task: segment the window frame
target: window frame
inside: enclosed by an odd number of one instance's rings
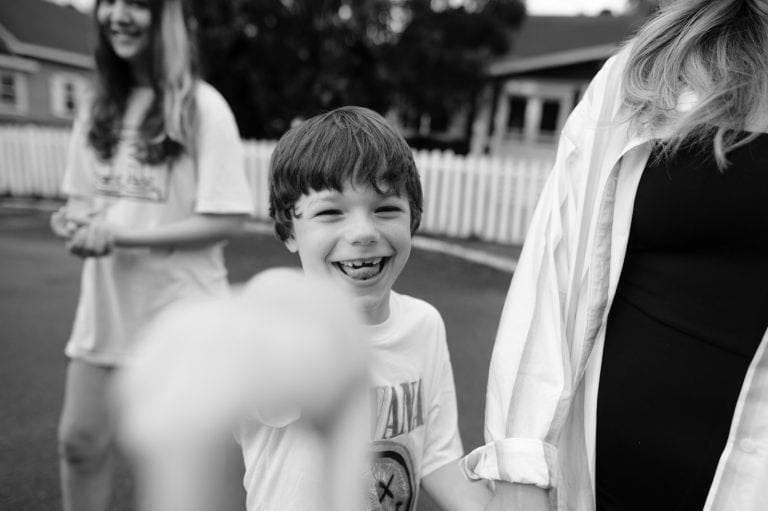
[[[7,77],[11,77],[12,81],[13,94],[13,98],[12,102],[7,102],[2,100],[3,93],[0,91],[0,114],[5,114],[22,115],[28,113],[28,87],[27,76],[23,73],[16,70],[4,68],[0,68],[0,88],[4,88],[3,80]]]
[[[70,120],[75,118],[82,105],[89,82],[86,78],[76,73],[70,72],[56,72],[51,75],[50,80],[50,109],[52,116],[61,119],[66,119]],[[71,99],[74,106],[70,109],[67,108],[68,96],[68,89],[71,89],[72,95],[69,99]]]

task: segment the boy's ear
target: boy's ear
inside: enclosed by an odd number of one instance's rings
[[[297,253],[298,249],[295,239],[293,236],[289,236],[284,242],[284,243],[288,250],[292,253]]]

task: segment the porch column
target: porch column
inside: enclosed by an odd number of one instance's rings
[[[485,153],[489,140],[489,136],[490,120],[493,108],[493,93],[491,85],[486,85],[481,91],[478,96],[477,110],[472,125],[470,145],[470,154],[475,155],[480,155]]]
[[[499,93],[495,110],[494,125],[494,130],[491,143],[491,155],[497,155],[501,154],[504,141],[504,137],[506,134],[506,127],[509,114],[509,96],[504,87],[502,87]]]
[[[533,144],[538,140],[542,117],[543,101],[541,97],[533,96],[528,98],[526,108],[524,132],[524,140],[526,143]]]

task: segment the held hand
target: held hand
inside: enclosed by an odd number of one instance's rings
[[[115,240],[115,228],[110,224],[101,220],[92,220],[91,222],[78,228],[67,244],[67,248],[74,254],[80,257],[100,257],[109,254],[114,246]]]
[[[493,497],[491,501],[485,509],[485,511],[552,511],[555,509],[551,505],[549,499],[549,491],[538,487],[534,485],[503,482],[497,482]]]
[[[78,223],[72,220],[68,219],[67,214],[66,207],[62,207],[52,214],[49,222],[52,232],[57,236],[66,239],[71,239],[79,227]]]

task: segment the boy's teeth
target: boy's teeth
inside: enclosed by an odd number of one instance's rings
[[[381,262],[382,258],[371,258],[367,259],[362,259],[346,261],[342,261],[341,264],[349,268],[359,268],[365,266],[373,266],[377,265]]]
[[[352,278],[358,280],[366,280],[375,276],[382,270],[381,264],[384,258],[378,257],[379,258],[374,258],[340,261],[338,264],[343,273]]]

